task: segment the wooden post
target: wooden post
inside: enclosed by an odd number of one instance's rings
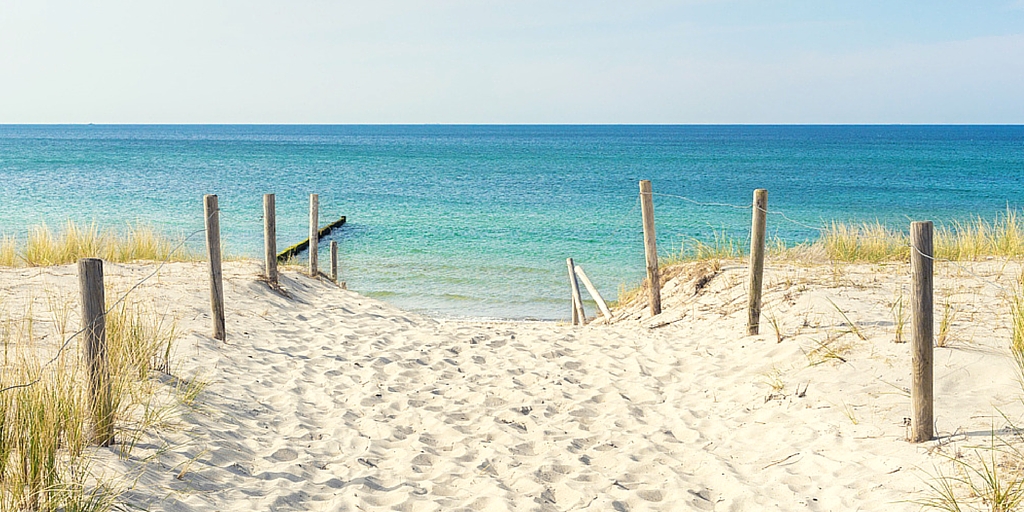
[[[84,350],[88,370],[89,388],[89,400],[93,421],[92,440],[100,446],[108,446],[114,442],[114,410],[112,402],[110,369],[108,361],[105,327],[105,298],[102,260],[97,258],[83,258],[78,261],[78,269],[82,308],[82,316],[84,340]]]
[[[596,288],[589,279],[582,268],[576,264],[575,271],[578,277],[582,282],[592,297],[596,302],[602,314],[609,320],[611,320],[612,316],[606,303]]]
[[[933,433],[933,224],[929,221],[911,223],[912,317],[912,387],[911,391],[912,405],[911,442],[922,442],[932,439]]]
[[[318,194],[310,194],[309,202],[309,270],[310,276],[315,277],[318,275],[318,241],[319,237],[318,218]]]
[[[276,285],[278,280],[277,271],[276,227],[276,217],[275,194],[264,194],[263,199],[264,221],[265,251],[265,270],[268,281],[272,286]]]
[[[210,290],[211,312],[213,331],[212,337],[223,342],[226,338],[225,323],[225,318],[221,261],[222,257],[219,224],[218,196],[214,195],[204,195],[204,208],[208,259],[210,268]]]
[[[337,241],[333,240],[330,243],[331,274],[331,278],[336,284],[338,281],[338,246]]]
[[[748,312],[747,335],[756,335],[759,331],[759,320],[762,304],[761,297],[763,278],[765,247],[767,203],[767,189],[755,189],[753,199],[750,259],[750,270],[748,294]]]
[[[642,215],[647,277],[650,285],[649,296],[650,311],[653,316],[661,313],[660,281],[659,280],[655,230],[654,213],[651,181],[642,179],[639,183],[642,208]]]
[[[575,268],[572,258],[568,258],[567,263],[571,292],[573,308],[573,325],[585,325],[586,321],[585,312],[583,308],[581,295],[576,277]]]

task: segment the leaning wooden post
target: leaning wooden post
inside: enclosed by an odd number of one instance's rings
[[[268,281],[272,286],[277,284],[278,277],[277,272],[276,226],[276,217],[275,194],[264,194],[263,199],[264,221],[265,251],[265,270]]]
[[[319,236],[318,219],[318,194],[310,194],[309,202],[309,270],[310,276],[315,277],[318,275],[318,240]]]
[[[932,439],[933,433],[933,224],[929,221],[911,223],[912,317],[912,387],[911,391],[912,405],[911,442],[922,442]]]
[[[661,313],[660,282],[658,272],[658,259],[656,245],[654,213],[651,181],[642,179],[639,184],[642,207],[642,215],[647,277],[650,286],[649,295],[650,311],[653,316]]]
[[[609,320],[611,320],[612,316],[606,303],[601,295],[585,273],[582,267],[575,265],[575,271],[580,281],[582,281],[585,287],[597,304],[602,314]]]
[[[748,296],[748,312],[747,335],[756,335],[759,331],[759,320],[762,304],[761,297],[763,278],[765,247],[767,206],[767,189],[755,189],[753,199],[751,237],[749,281]]]
[[[204,208],[208,259],[210,268],[210,290],[211,312],[213,328],[213,338],[223,341],[226,337],[225,328],[225,318],[221,261],[222,257],[219,224],[219,216],[218,199],[216,195],[204,195]]]
[[[330,243],[331,276],[332,281],[336,283],[338,282],[338,246],[337,241],[333,240]]]
[[[82,316],[84,340],[84,350],[88,370],[89,388],[89,400],[93,421],[92,440],[100,446],[108,446],[114,442],[114,410],[112,402],[110,369],[108,361],[105,327],[105,306],[103,268],[102,260],[97,258],[83,258],[78,261],[78,269],[82,308]]]
[[[586,321],[585,312],[583,308],[581,295],[575,271],[575,266],[572,258],[567,258],[567,263],[572,300],[573,310],[573,325],[585,325]]]

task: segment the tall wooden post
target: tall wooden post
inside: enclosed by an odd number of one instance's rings
[[[331,276],[332,281],[336,283],[338,282],[338,246],[337,241],[333,240],[330,243]]]
[[[911,391],[912,405],[911,442],[923,442],[933,438],[933,249],[933,224],[929,221],[911,223],[912,317],[912,387]]]
[[[748,299],[748,312],[747,335],[756,335],[759,331],[759,321],[762,304],[761,296],[762,290],[765,249],[767,205],[768,194],[766,189],[755,189],[753,198],[749,278]]]
[[[318,275],[318,241],[319,237],[318,218],[318,194],[310,194],[309,202],[309,270],[310,276],[315,277]]]
[[[110,369],[108,360],[107,343],[105,329],[105,298],[102,260],[97,258],[83,258],[78,261],[78,270],[82,307],[82,316],[84,340],[84,350],[88,370],[89,402],[93,420],[92,440],[100,446],[108,446],[114,442],[114,410],[112,402]]]
[[[575,271],[575,266],[572,258],[568,258],[567,263],[573,309],[573,325],[585,325],[586,321],[585,312],[582,303],[582,299]]]
[[[226,339],[224,301],[222,275],[222,258],[219,221],[218,197],[214,195],[204,195],[204,208],[206,232],[207,251],[210,270],[210,292],[211,312],[213,331],[212,337],[222,341]]]
[[[268,281],[271,285],[276,285],[278,280],[277,271],[276,227],[276,217],[275,194],[264,194],[263,199],[264,221],[265,251],[265,270]]]
[[[639,183],[642,208],[642,215],[647,278],[650,285],[649,294],[650,311],[652,316],[662,313],[661,305],[660,286],[658,268],[658,258],[656,244],[654,212],[651,181],[642,179]]]

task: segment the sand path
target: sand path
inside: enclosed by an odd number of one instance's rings
[[[850,271],[836,286],[814,284],[827,270],[771,269],[767,297],[786,337],[779,344],[774,333],[743,337],[742,269],[727,269],[695,296],[682,279],[667,295],[667,311],[682,320],[651,330],[648,318],[580,328],[549,323],[438,320],[406,312],[327,283],[288,273],[282,279],[285,296],[257,281],[258,266],[243,262],[226,265],[227,343],[209,339],[204,274],[200,265],[174,263],[137,293],[179,319],[178,376],[198,373],[210,383],[174,425],[140,442],[125,462],[110,456],[107,463],[139,478],[124,500],[151,510],[914,510],[930,470],[959,447],[986,443],[991,432],[1024,414],[1006,347],[1008,335],[999,291],[980,283],[965,286],[957,341],[935,351],[938,440],[916,446],[903,441],[909,409],[907,344],[892,343],[892,316],[885,306],[900,283],[870,268]],[[74,289],[73,267],[60,268],[20,279]],[[153,267],[128,265],[107,272],[114,281],[131,282]],[[814,348],[833,336],[839,359],[815,356]],[[868,339],[841,333],[855,322]],[[1011,274],[1013,269],[989,269],[994,279]],[[792,279],[808,281],[799,291]],[[6,279],[21,270],[2,270]]]

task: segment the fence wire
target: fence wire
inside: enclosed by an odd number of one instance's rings
[[[767,215],[776,215],[786,221],[800,227],[824,233],[828,228],[824,225],[816,226],[794,219],[781,210],[760,208],[752,203],[747,205],[737,205],[728,203],[699,201],[689,197],[679,195],[663,193],[652,193],[651,196],[663,196],[682,200],[701,207],[717,207],[737,209],[751,209],[755,207]],[[1015,292],[984,276],[980,275],[958,261],[926,255],[911,243],[911,249],[924,257],[934,261],[950,263],[960,270],[1005,293],[1012,296]],[[749,241],[749,232],[747,238]]]
[[[908,246],[919,255],[934,262],[943,262],[950,263],[957,267],[960,270],[993,287],[998,289],[1008,295],[1013,296],[1015,292],[1006,288],[999,284],[989,279],[974,272],[970,269],[955,260],[940,258],[934,256],[928,255],[923,252],[911,242]]]

